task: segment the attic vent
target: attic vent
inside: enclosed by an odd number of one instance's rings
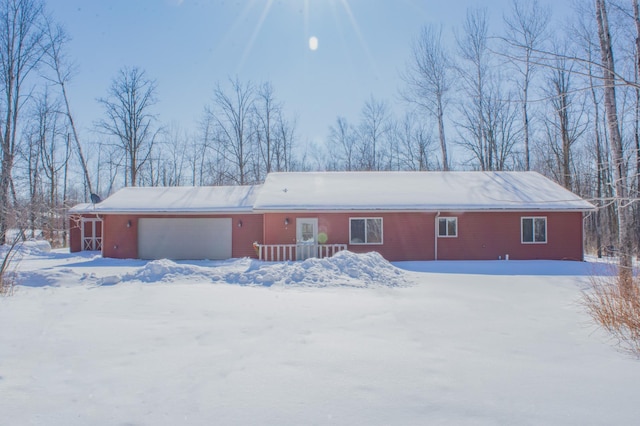
[[[287,187],[286,189],[285,187],[283,190],[284,193],[287,193],[288,191]]]

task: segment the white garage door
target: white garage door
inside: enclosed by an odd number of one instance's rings
[[[180,260],[181,259],[227,259],[232,257],[232,220],[228,218],[218,218],[214,219],[208,218],[144,218],[138,220],[138,256],[143,259],[159,259],[163,258]]]

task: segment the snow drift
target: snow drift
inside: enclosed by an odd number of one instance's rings
[[[33,255],[44,254],[51,252],[51,246],[48,241],[44,240],[27,240],[29,241],[19,242],[14,248],[17,254],[23,255],[27,255],[31,254]],[[9,245],[0,245],[0,256],[4,256],[9,251],[10,247]]]
[[[246,259],[235,260],[231,268],[211,267],[180,263],[165,259],[152,261],[135,271],[123,275],[106,277],[99,280],[99,285],[111,285],[123,282],[137,281],[144,282],[174,282],[187,278],[191,281],[221,282],[233,284],[267,286],[289,285],[321,287],[334,286],[368,287],[383,286],[393,287],[406,286],[408,282],[404,272],[392,265],[377,253],[356,254],[348,251],[343,251],[330,258],[312,258],[299,262],[269,263]]]

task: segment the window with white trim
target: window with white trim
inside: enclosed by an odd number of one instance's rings
[[[349,238],[350,244],[383,244],[383,222],[382,218],[350,218],[350,234]]]
[[[438,217],[438,237],[457,237],[457,217]]]
[[[542,244],[547,243],[547,217],[521,217],[521,242],[524,244]]]

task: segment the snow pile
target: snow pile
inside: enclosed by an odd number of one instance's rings
[[[24,255],[32,254],[33,255],[48,253],[51,251],[51,246],[49,242],[45,240],[29,240],[17,244],[14,248],[17,254]],[[9,245],[0,245],[0,256],[4,256],[8,251],[10,247]]]
[[[41,271],[26,271],[18,270],[16,282],[17,284],[29,287],[67,287],[81,284],[85,282],[90,283],[94,283],[95,277],[91,274],[84,273],[80,274],[73,269],[69,268],[56,268],[55,270]]]
[[[25,254],[32,254],[51,253],[51,246],[49,242],[45,240],[29,240],[31,241],[26,241],[22,243],[17,246],[20,251]]]
[[[98,283],[101,285],[113,285],[122,282],[137,281],[150,283],[155,282],[172,282],[185,277],[193,280],[210,278],[212,268],[206,268],[195,265],[183,264],[179,264],[166,258],[149,262],[144,266],[133,272],[122,275],[109,276],[99,279]]]
[[[143,282],[171,282],[182,281],[186,278],[191,282],[221,282],[233,284],[262,286],[285,285],[311,286],[316,287],[339,286],[365,287],[380,286],[398,287],[408,285],[404,272],[392,265],[377,253],[357,254],[347,251],[343,251],[330,258],[311,258],[300,262],[272,263],[253,261],[246,259],[236,260],[233,265],[210,267],[187,264],[181,264],[165,259],[152,261],[140,268],[127,274],[104,277],[97,282],[101,285],[112,285],[122,282],[138,281]]]
[[[291,285],[321,287],[334,286],[345,286],[360,287],[383,286],[395,287],[407,285],[405,273],[392,265],[376,252],[358,254],[347,251],[342,251],[329,258],[310,258],[300,262],[293,262],[270,264],[263,264],[256,269],[240,273],[232,273],[221,279],[230,283],[266,285]]]

